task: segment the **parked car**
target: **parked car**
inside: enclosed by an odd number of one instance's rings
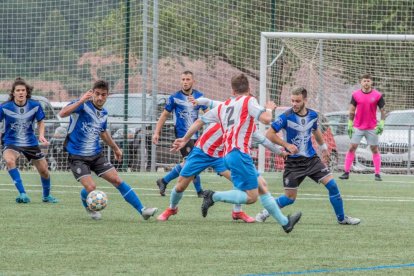
[[[385,122],[385,126],[382,135],[379,136],[379,147],[381,155],[382,170],[390,172],[397,171],[402,171],[412,169],[414,166],[414,109],[408,110],[396,110],[388,113]],[[364,138],[356,152],[356,157],[360,163],[373,171],[372,154],[370,148],[367,144]]]
[[[326,144],[327,144],[330,158],[330,161],[328,165],[332,170],[336,170],[338,165],[338,154],[335,141],[328,121],[324,115],[318,112],[319,118],[319,126]],[[266,149],[265,152],[265,171],[282,171],[284,168],[284,159],[278,156]],[[277,117],[289,109],[291,107],[277,107],[275,111],[275,117]],[[312,136],[312,143],[318,154],[320,154],[319,147],[313,135]],[[257,161],[258,152],[257,148],[252,148],[252,155],[253,159]],[[286,139],[285,131],[283,130],[278,133],[282,138],[282,139]]]
[[[124,94],[110,94],[106,102],[105,107],[108,111],[108,128],[112,137],[121,149],[125,149],[124,154],[123,163],[118,163],[114,158],[112,150],[108,150],[108,155],[112,163],[120,170],[127,168],[134,171],[140,170],[141,162],[141,158],[144,158],[145,167],[150,167],[151,156],[152,132],[153,125],[148,122],[150,119],[146,117],[146,123],[143,123],[142,108],[142,94],[132,93],[128,95],[128,108],[127,123],[125,123],[124,116],[125,109],[124,98]],[[163,167],[168,168],[179,162],[179,155],[170,152],[171,145],[175,138],[173,121],[171,120],[166,122],[157,148],[157,157],[155,167]],[[66,136],[67,127],[63,127],[56,130],[53,142],[55,151],[61,169],[68,169],[67,158],[67,154],[63,152],[63,148],[62,144]],[[169,95],[157,94],[157,119],[163,110]],[[147,95],[146,100],[146,114],[151,114],[153,109],[151,95]],[[124,139],[124,127],[126,124],[127,137]],[[141,143],[145,143],[143,149],[144,154],[142,154]]]
[[[45,138],[50,142],[56,130],[60,125],[59,119],[53,109],[49,100],[45,97],[36,95],[31,95],[33,100],[39,101],[45,114],[45,120],[44,118],[45,126]],[[24,156],[19,159],[18,163],[19,168],[25,168],[30,166]],[[49,158],[48,160],[49,155],[49,151],[50,147],[48,146],[40,145],[41,150],[46,156],[50,165]],[[6,102],[9,98],[9,94],[0,94],[0,103]],[[4,163],[1,159],[0,167],[4,168]]]

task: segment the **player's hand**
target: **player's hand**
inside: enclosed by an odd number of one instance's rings
[[[43,136],[39,136],[39,141],[41,144],[46,146],[50,144],[49,143],[47,139]]]
[[[116,148],[115,150],[114,148],[114,154],[115,160],[118,160],[116,161],[121,162],[123,154],[122,150],[120,148]]]
[[[268,101],[265,106],[266,110],[267,109],[275,110],[276,108],[276,104],[272,101]]]
[[[385,122],[384,120],[380,120],[377,125],[375,129],[377,135],[381,135],[383,132]]]
[[[89,90],[81,96],[80,100],[79,101],[83,103],[91,99],[92,99],[94,93],[92,89]]]
[[[188,140],[187,140],[183,138],[179,138],[177,139],[173,142],[172,146],[173,147],[169,150],[173,152],[177,152],[181,149],[187,144]]]
[[[152,139],[152,143],[156,145],[158,144],[159,140],[159,134],[154,133]]]
[[[290,155],[292,154],[286,151],[282,151],[281,154],[278,155],[281,157],[285,160],[286,160],[286,158]]]
[[[199,105],[197,100],[191,95],[187,97],[188,101],[192,103],[193,106],[195,106]]]
[[[348,120],[348,135],[350,139],[351,139],[354,132],[353,123],[353,121],[352,120]]]
[[[297,149],[296,145],[292,144],[289,144],[286,148],[289,152],[291,154],[295,154],[299,152],[298,147]]]

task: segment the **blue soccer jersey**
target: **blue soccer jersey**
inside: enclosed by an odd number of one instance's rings
[[[205,110],[208,108],[205,106],[193,106],[192,103],[188,101],[188,96],[186,95],[180,90],[169,97],[167,104],[166,103],[165,108],[169,113],[173,112],[173,115],[175,127],[175,134],[177,138],[183,137],[192,124],[198,119],[199,111],[200,109]],[[196,90],[192,90],[192,95],[195,99],[203,97],[203,93]],[[198,139],[199,135],[198,132],[190,139]]]
[[[100,136],[102,132],[106,131],[107,127],[107,120],[108,114],[105,109],[97,109],[90,100],[82,104],[71,114],[68,129],[68,134],[66,146],[66,150],[72,155],[89,156],[93,156],[98,154],[102,151],[102,147],[100,143]],[[72,101],[70,104],[74,103],[76,101]]]
[[[288,157],[297,157],[301,156],[310,157],[314,156],[316,152],[312,145],[312,139],[311,141],[312,132],[318,128],[318,113],[311,109],[307,109],[307,114],[303,116],[297,115],[291,108],[278,117],[270,126],[277,132],[285,128],[286,134],[285,132],[286,137],[285,138],[288,143],[293,144],[297,147],[299,151],[297,154]]]
[[[45,115],[39,102],[31,99],[28,99],[25,105],[21,106],[17,105],[14,101],[7,101],[0,106],[0,120],[2,123],[2,141],[3,145],[13,145],[22,147],[35,146],[39,144],[35,134],[35,123],[44,119]]]

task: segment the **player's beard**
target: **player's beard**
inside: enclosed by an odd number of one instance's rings
[[[297,111],[294,106],[293,109],[294,112],[299,114],[300,113],[305,109],[305,103],[302,104],[302,105],[297,108]]]

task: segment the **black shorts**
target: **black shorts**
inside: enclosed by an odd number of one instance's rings
[[[44,159],[45,157],[44,153],[41,150],[39,146],[35,146],[23,147],[12,145],[5,145],[3,149],[3,154],[4,152],[4,151],[9,149],[17,152],[24,155],[27,159],[29,161],[33,160],[37,160]]]
[[[78,180],[85,176],[91,175],[91,171],[95,172],[99,176],[114,168],[114,167],[107,159],[103,152],[99,154],[94,156],[87,156],[69,155],[68,158],[72,172],[76,179]]]
[[[180,148],[180,152],[183,158],[187,157],[193,148],[195,144],[195,142],[198,140],[192,139],[190,140],[189,140],[187,144],[181,149]]]
[[[284,188],[297,188],[305,178],[307,176],[316,182],[319,183],[321,179],[331,174],[329,169],[320,159],[316,154],[315,156],[311,157],[306,157],[288,158],[285,162],[285,167],[283,177]]]

